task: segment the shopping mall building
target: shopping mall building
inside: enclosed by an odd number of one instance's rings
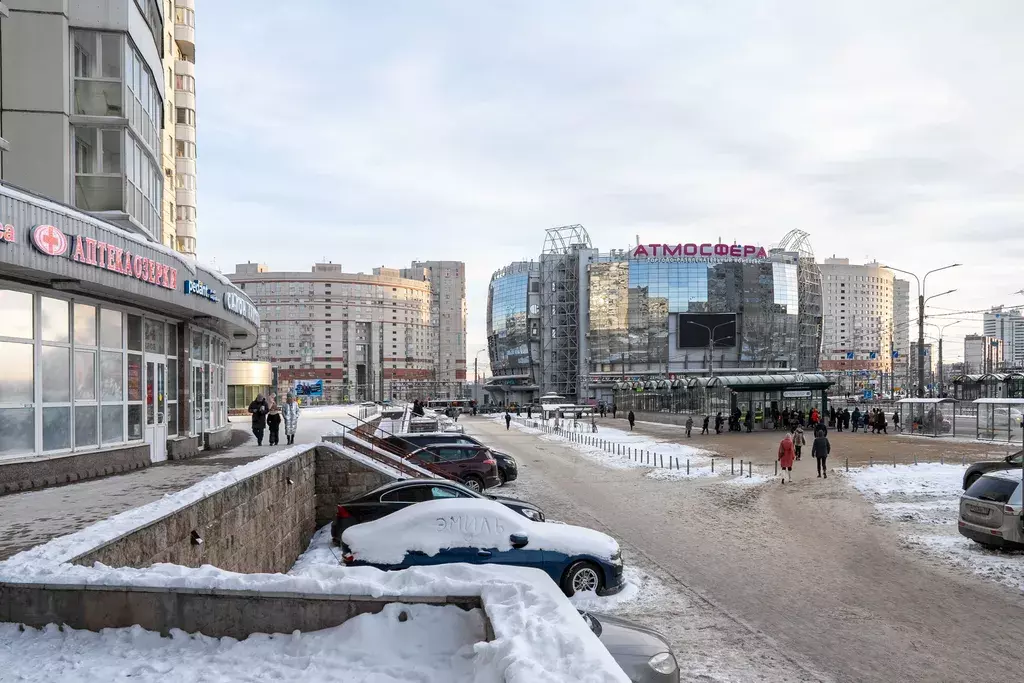
[[[537,261],[512,263],[493,274],[489,288],[487,319],[491,377],[486,387],[489,401],[499,403],[528,403],[551,391],[575,402],[613,401],[616,389],[681,386],[687,379],[715,376],[775,376],[756,385],[764,388],[783,376],[792,377],[818,369],[822,330],[821,278],[804,232],[793,231],[776,247],[672,239],[670,243],[645,243],[605,253],[592,246],[582,225],[548,230],[543,252]],[[818,392],[822,389],[794,379],[784,384]]]

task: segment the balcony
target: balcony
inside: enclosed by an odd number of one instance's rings
[[[174,27],[174,35],[176,44],[181,51],[190,61],[194,59],[195,53],[195,29],[188,25],[176,23]]]

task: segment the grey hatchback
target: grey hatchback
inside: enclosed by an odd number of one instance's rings
[[[581,616],[627,675],[632,683],[678,683],[680,674],[677,661],[665,637],[655,631],[616,617],[581,612]]]
[[[990,472],[982,475],[974,481],[960,499],[959,533],[986,547],[1016,549],[1024,548],[1024,528],[1022,524],[1022,486],[1020,472],[1011,470]]]

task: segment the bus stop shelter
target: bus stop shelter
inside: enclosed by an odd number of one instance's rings
[[[907,398],[897,401],[900,418],[900,422],[904,430],[909,428],[911,434],[930,436],[955,436],[955,409],[956,399],[950,398]]]
[[[1024,398],[980,398],[971,402],[977,406],[976,425],[978,439],[1012,442],[1021,441],[1024,437],[1022,433],[1022,418],[1024,418]]]

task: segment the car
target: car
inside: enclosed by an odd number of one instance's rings
[[[544,522],[545,516],[542,510],[533,504],[513,498],[481,494],[455,482],[435,479],[414,479],[391,482],[353,499],[338,504],[336,518],[332,525],[332,538],[339,545],[343,531],[351,526],[381,518],[411,505],[431,500],[450,498],[467,498],[488,499],[499,503],[533,521]]]
[[[450,498],[411,505],[377,520],[349,527],[342,534],[343,561],[348,566],[369,566],[384,570],[402,570],[410,567],[454,563],[515,565],[539,569],[549,577],[569,596],[578,592],[593,591],[600,595],[616,593],[624,587],[623,566],[619,545],[613,538],[595,530],[570,525],[534,522],[493,500]]]
[[[478,492],[501,484],[497,467],[497,461],[489,449],[484,446],[448,443],[427,446],[413,451],[404,456],[408,459],[416,460],[430,466],[444,475],[460,482],[469,488]]]
[[[975,463],[968,467],[964,474],[962,488],[966,490],[980,477],[985,473],[1002,470],[1021,468],[1024,461],[1024,449],[997,461],[986,461]]]
[[[677,661],[667,640],[657,632],[620,618],[581,611],[580,615],[633,683],[677,683],[680,679]]]
[[[419,447],[443,443],[449,443],[486,446],[476,438],[461,433],[445,432],[425,432],[421,433],[395,434],[387,437],[386,442],[400,453],[407,453]],[[518,478],[518,465],[514,457],[505,453],[491,449],[497,461],[499,477],[502,485]]]
[[[993,471],[980,476],[961,496],[958,529],[962,535],[988,548],[1024,549],[1024,528],[1022,524],[1022,488],[1021,475],[1014,471]]]

